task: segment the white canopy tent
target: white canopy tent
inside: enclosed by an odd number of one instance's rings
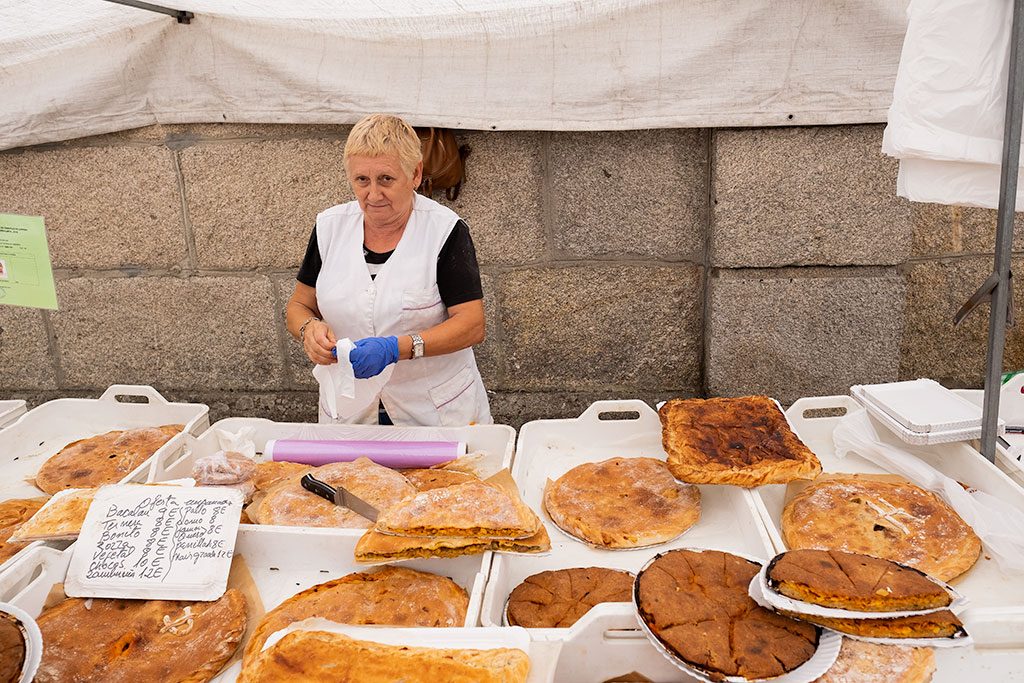
[[[811,0],[699,0],[277,0],[153,0],[158,4],[195,15],[187,25],[165,15],[99,0],[0,0],[0,150],[154,124],[226,121],[258,123],[349,123],[374,110],[401,114],[416,124],[478,129],[579,130],[865,123],[885,121],[906,23],[906,0],[861,0],[829,4]]]

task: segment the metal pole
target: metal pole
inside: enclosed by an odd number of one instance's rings
[[[194,15],[192,12],[170,8],[141,1],[142,0],[105,0],[112,3],[119,4],[149,11],[166,14],[175,18],[180,23],[189,24]]]
[[[1004,140],[1001,172],[994,274],[999,278],[991,298],[982,435],[982,452],[987,459],[994,461],[1003,358],[1010,297],[1010,266],[1020,153],[1024,103],[1024,52],[1018,48],[1024,39],[1024,0],[1015,0],[1011,29],[1006,112],[1004,124]]]

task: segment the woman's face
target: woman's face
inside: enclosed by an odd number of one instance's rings
[[[347,159],[347,176],[354,193],[367,221],[378,227],[403,227],[412,211],[415,189],[419,185],[422,175],[422,162],[417,165],[412,177],[406,174],[396,154],[374,157],[352,156]]]

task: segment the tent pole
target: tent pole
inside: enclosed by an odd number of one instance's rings
[[[1004,139],[1001,171],[994,273],[998,280],[991,299],[982,434],[982,452],[987,459],[994,461],[1003,358],[1011,290],[1010,267],[1022,128],[1022,113],[1024,109],[1024,51],[1018,49],[1024,38],[1024,0],[1015,0],[1011,30],[1007,93],[1007,105],[1004,126]]]

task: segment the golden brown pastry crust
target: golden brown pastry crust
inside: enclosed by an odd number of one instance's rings
[[[920,615],[892,618],[870,619],[854,619],[823,617],[815,615],[797,614],[781,610],[780,613],[805,621],[826,627],[841,633],[870,638],[952,638],[966,633],[960,620],[951,612],[946,610]]]
[[[244,598],[238,590],[229,589],[221,598],[212,602],[156,601],[105,599],[67,599],[42,613],[37,621],[43,636],[43,657],[35,679],[36,683],[84,683],[89,680],[107,683],[139,683],[143,681],[180,681],[184,683],[203,683],[214,677],[237,649],[246,626],[246,606]]]
[[[370,528],[357,542],[354,554],[357,562],[366,563],[375,563],[418,558],[448,558],[481,553],[489,550],[522,553],[540,553],[550,551],[550,539],[543,524],[537,533],[527,539],[499,539],[444,537],[408,537],[383,534]]]
[[[0,614],[0,683],[18,683],[25,663],[26,653],[26,643],[23,628],[14,616],[4,612]]]
[[[840,653],[836,661],[826,673],[813,683],[929,683],[936,669],[934,651],[930,648],[881,645],[843,637]]]
[[[449,578],[405,568],[388,566],[352,574],[319,584],[296,594],[265,614],[255,628],[246,647],[244,661],[248,665],[253,661],[270,635],[294,622],[313,617],[321,617],[340,623],[435,627],[459,627],[464,625],[469,601],[466,591]]]
[[[51,539],[66,539],[75,538],[80,532],[89,508],[98,488],[68,489],[58,494],[60,496],[41,509],[20,527],[14,535],[15,540],[27,541]]]
[[[530,668],[529,657],[522,650],[504,648],[489,650],[442,649],[383,645],[367,641],[358,641],[339,634],[320,631],[297,631],[288,634],[247,663],[239,679],[239,683],[337,683],[341,681],[364,683],[488,683],[526,683]]]
[[[799,479],[811,479],[821,472],[820,462],[792,431],[777,404],[767,396],[747,396],[738,398],[674,399],[667,402],[658,410],[662,425],[663,446],[668,456],[668,466],[674,476],[682,481],[698,484],[726,484],[747,487],[783,483]]]
[[[256,463],[256,470],[251,480],[257,491],[265,491],[284,481],[299,477],[314,468],[307,465],[293,462],[264,461]]]
[[[11,499],[0,502],[0,563],[5,562],[29,544],[12,540],[9,538],[46,503],[47,498],[35,498],[33,499]]]
[[[952,601],[950,594],[920,571],[888,560],[843,551],[803,549],[789,551],[774,558],[766,570],[768,585],[787,597],[831,608],[873,612],[895,612],[947,607]]]
[[[572,568],[541,572],[528,577],[512,591],[509,597],[506,612],[509,625],[530,628],[568,628],[582,617],[595,605],[607,602],[631,602],[634,576],[629,572],[604,568],[591,567],[587,568]]]
[[[640,573],[637,579],[636,600],[641,618],[663,645],[681,659],[716,680],[735,675],[756,679],[774,677],[796,668],[811,658],[818,646],[819,630],[810,624],[788,618],[757,605],[748,594],[749,582],[760,569],[758,564],[728,553],[680,549],[661,554]]]
[[[816,548],[853,552],[896,561],[918,569],[946,582],[970,569],[979,558],[981,541],[957,513],[935,494],[908,483],[873,480],[850,475],[825,479],[811,484],[787,503],[781,516],[781,533],[789,549]]]
[[[641,458],[614,458],[600,462],[582,464],[568,471],[547,487],[544,496],[545,508],[553,521],[568,534],[597,546],[613,548],[644,547],[672,540],[694,525],[700,519],[700,491],[695,485],[677,483],[662,460]]]
[[[317,467],[312,470],[313,476],[332,486],[343,486],[357,496],[379,510],[388,509],[402,500],[415,494],[417,490],[401,473],[378,464],[367,458],[362,457],[350,462],[338,462]]]
[[[478,480],[478,478],[470,474],[457,471],[442,469],[412,469],[401,472],[417,491],[424,491],[436,488],[442,488]]]
[[[484,481],[473,481],[457,485],[421,491],[388,509],[381,511],[375,529],[382,533],[409,536],[441,536],[503,538],[527,538],[535,534],[542,525],[538,517],[521,501],[499,486]]]
[[[51,495],[65,488],[86,488],[117,483],[138,467],[169,440],[184,429],[183,425],[176,424],[156,427],[135,429],[124,431],[117,430],[74,442],[66,446],[42,465],[36,474],[35,483],[38,488]]]

